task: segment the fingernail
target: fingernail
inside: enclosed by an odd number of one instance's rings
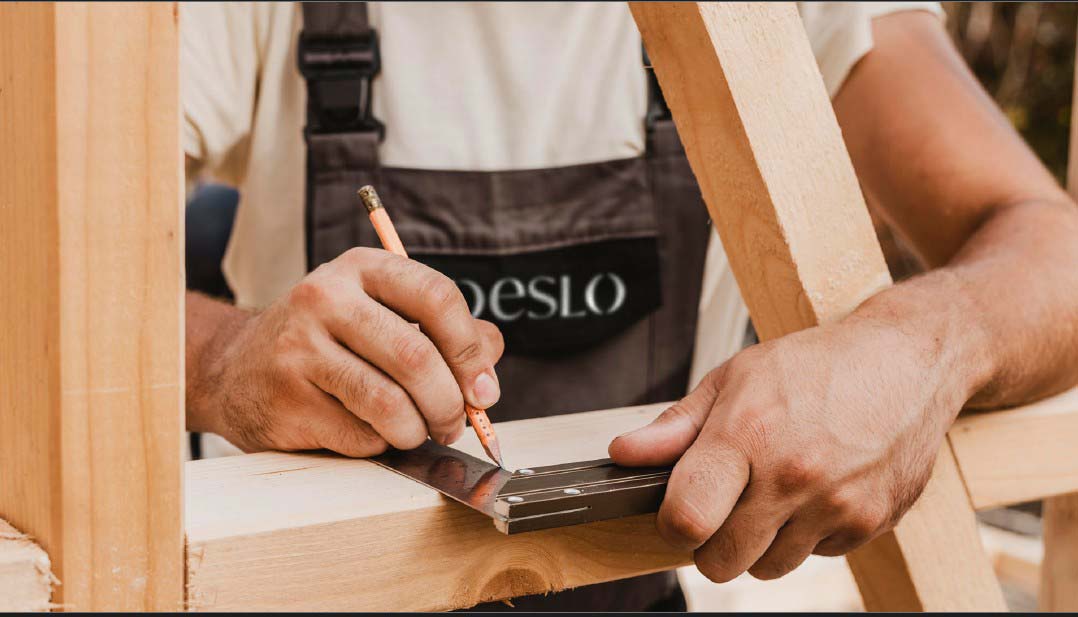
[[[500,389],[494,378],[490,375],[489,371],[481,374],[477,377],[473,386],[473,399],[475,404],[479,407],[485,409],[496,404],[500,396]]]

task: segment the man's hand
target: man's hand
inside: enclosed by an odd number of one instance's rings
[[[672,545],[695,550],[695,561],[702,573],[718,583],[730,580],[747,570],[760,579],[777,578],[796,568],[810,553],[839,556],[892,527],[922,492],[945,433],[970,391],[970,371],[951,366],[952,357],[929,341],[872,320],[850,319],[843,323],[810,329],[746,349],[708,375],[700,386],[649,425],[613,440],[609,454],[621,465],[675,465],[657,521],[659,533]]]
[[[460,291],[450,279],[419,263],[377,249],[357,248],[316,269],[273,305],[258,314],[225,321],[192,359],[191,340],[199,338],[189,331],[188,417],[193,430],[215,431],[246,451],[328,449],[350,456],[363,457],[379,454],[389,446],[406,449],[420,445],[428,435],[440,443],[451,443],[463,433],[464,402],[483,409],[497,402],[500,393],[493,367],[503,351],[502,338],[495,325],[473,318]]]

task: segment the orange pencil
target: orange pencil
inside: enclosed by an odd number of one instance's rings
[[[407,253],[399,237],[391,220],[374,188],[370,184],[359,189],[358,194],[368,212],[371,221],[384,249],[403,257],[407,257]],[[465,411],[475,431],[480,442],[488,456],[500,466],[504,467],[498,442],[489,420],[484,410],[475,408],[465,403]]]

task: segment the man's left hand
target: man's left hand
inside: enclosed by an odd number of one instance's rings
[[[657,521],[659,533],[672,545],[695,551],[695,563],[706,576],[715,582],[727,582],[747,570],[759,579],[777,578],[796,568],[811,553],[840,556],[893,527],[923,490],[946,432],[971,389],[932,337],[922,337],[870,319],[848,319],[842,323],[814,328],[748,348],[710,373],[696,389],[645,427],[616,438],[608,450],[617,463],[631,466],[675,464]]]

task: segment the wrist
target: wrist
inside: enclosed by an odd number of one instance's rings
[[[893,349],[895,362],[904,358],[921,378],[921,383],[935,391],[942,409],[948,409],[952,419],[965,404],[992,381],[996,371],[996,361],[990,339],[980,319],[981,310],[964,290],[959,276],[945,269],[940,269],[884,290],[864,303],[844,321],[855,326],[888,331],[887,349]]]
[[[227,361],[228,349],[254,315],[226,303],[188,293],[187,305],[186,402],[187,429],[191,431],[221,433],[223,428],[221,418],[223,404],[221,400],[222,377]]]

